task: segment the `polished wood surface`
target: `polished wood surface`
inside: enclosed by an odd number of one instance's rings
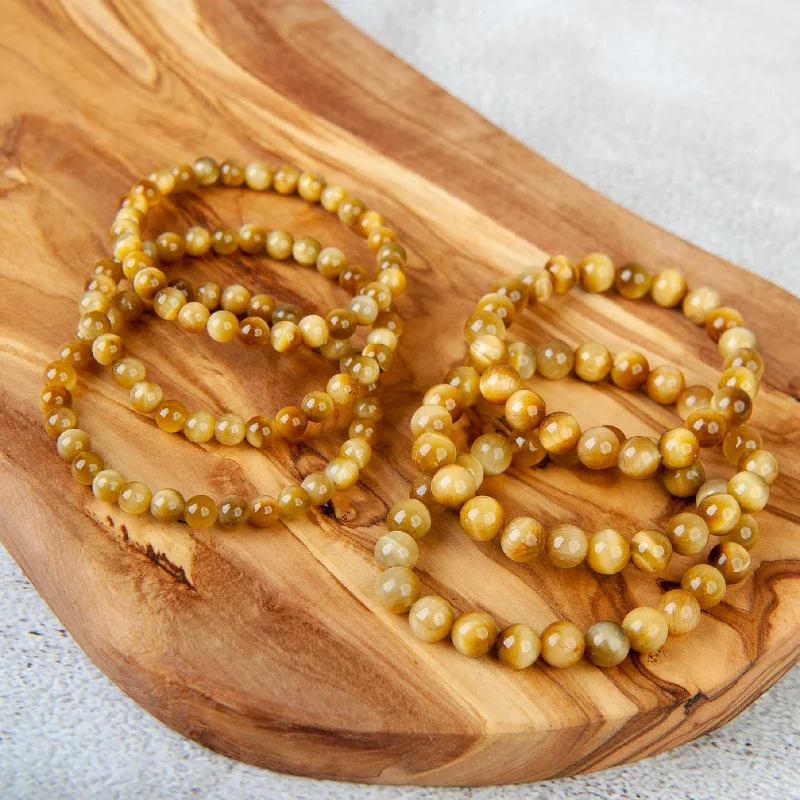
[[[637,218],[568,177],[372,43],[317,0],[66,1],[9,4],[0,27],[3,91],[0,95],[0,393],[0,539],[78,642],[103,671],[156,717],[195,740],[237,759],[297,774],[384,783],[475,784],[521,781],[598,769],[663,751],[725,722],[763,692],[796,661],[800,647],[800,545],[798,513],[800,303],[786,292]],[[768,370],[753,420],[783,469],[761,522],[754,574],[702,619],[697,632],[605,672],[586,663],[562,672],[539,664],[521,673],[412,639],[405,619],[374,612],[372,550],[388,506],[405,495],[412,470],[408,421],[424,390],[464,356],[461,327],[472,306],[497,275],[542,262],[549,251],[579,255],[591,249],[658,268],[680,266],[694,285],[713,284],[757,332]],[[293,161],[343,183],[385,214],[410,250],[410,293],[398,303],[407,327],[384,394],[387,410],[375,456],[357,488],[334,498],[332,511],[277,529],[197,532],[125,516],[74,484],[42,428],[36,400],[42,368],[74,328],[77,298],[93,262],[107,254],[107,231],[117,200],[132,182],[152,169],[204,155]],[[495,543],[467,541],[453,517],[440,517],[421,545],[419,571],[426,590],[444,595],[459,609],[482,608],[504,624],[523,620],[539,630],[556,618],[569,618],[585,629],[596,619],[617,619],[638,603],[652,604],[690,562],[679,557],[659,580],[631,569],[600,579],[584,568],[558,573],[545,562],[511,564]],[[170,437],[129,410],[122,391],[98,370],[75,391],[78,416],[112,465],[156,488],[174,486],[186,495],[271,492],[322,464],[342,440],[341,428],[265,457],[244,445],[229,450]],[[320,384],[320,362],[312,355],[280,357],[188,337],[174,325],[150,320],[131,333],[130,346],[171,395],[193,408],[271,413]],[[576,293],[537,307],[514,329],[532,343],[557,334],[573,344],[597,338],[614,350],[641,348],[653,364],[678,363],[692,382],[714,383],[720,367],[715,345],[680,315],[646,304]],[[661,526],[681,506],[656,486],[551,466],[492,480],[511,513],[625,531]],[[366,246],[321,211],[298,201],[216,188],[164,209],[154,219],[155,230],[252,221],[314,235],[369,264]],[[619,390],[533,380],[552,409],[570,409],[584,426],[611,422],[632,433],[654,434],[676,423],[674,412]],[[175,266],[170,273],[240,282],[316,309],[342,303],[341,290],[298,268],[243,256]],[[730,473],[717,454],[704,459],[710,476]]]

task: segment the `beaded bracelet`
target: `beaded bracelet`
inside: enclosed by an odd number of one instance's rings
[[[469,656],[486,654],[498,640],[499,658],[515,668],[528,667],[541,655],[552,666],[564,667],[579,661],[585,650],[594,664],[607,667],[621,663],[631,648],[643,653],[658,649],[670,634],[686,633],[696,627],[701,611],[720,603],[727,585],[742,581],[750,571],[749,549],[756,545],[758,525],[749,513],[763,508],[778,470],[774,456],[761,449],[760,435],[743,423],[724,434],[728,413],[737,423],[749,408],[729,401],[742,398],[730,389],[742,389],[752,399],[758,390],[758,376],[748,365],[764,370],[752,333],[742,328],[742,317],[732,309],[719,309],[719,296],[707,287],[688,293],[682,274],[668,269],[654,280],[637,264],[616,270],[608,257],[592,253],[577,266],[584,289],[601,293],[615,284],[624,297],[650,296],[660,305],[671,308],[683,302],[685,314],[717,340],[726,363],[714,411],[724,432],[714,432],[726,456],[741,470],[729,481],[691,482],[697,494],[698,514],[682,513],[671,519],[666,533],[641,530],[630,543],[614,529],[601,530],[588,539],[578,526],[561,525],[547,533],[537,520],[523,516],[505,524],[503,508],[493,497],[475,495],[485,475],[498,475],[510,465],[514,454],[509,439],[496,433],[483,434],[474,441],[469,454],[459,453],[447,434],[465,409],[476,404],[479,393],[490,402],[503,403],[512,428],[530,419],[546,457],[575,451],[582,436],[573,416],[560,412],[546,416],[540,396],[519,387],[523,372],[509,365],[521,365],[529,378],[536,368],[530,347],[520,342],[509,348],[503,340],[506,325],[527,302],[526,289],[532,289],[537,300],[569,290],[575,280],[576,267],[562,255],[549,260],[544,269],[529,269],[517,279],[506,279],[480,300],[466,327],[471,365],[451,369],[443,383],[432,388],[412,420],[414,462],[427,474],[412,484],[409,499],[395,504],[387,515],[388,532],[377,541],[374,557],[383,571],[376,583],[377,603],[395,613],[408,613],[413,634],[426,641],[439,641],[449,635],[456,649]],[[641,607],[630,612],[620,625],[609,620],[594,624],[584,636],[574,624],[562,621],[551,624],[539,635],[525,624],[512,624],[498,636],[494,621],[486,612],[472,611],[455,618],[450,604],[441,597],[420,597],[420,584],[412,569],[419,555],[416,541],[431,529],[430,509],[438,505],[460,510],[461,529],[477,541],[492,538],[502,531],[501,544],[506,555],[517,561],[530,561],[545,549],[556,566],[572,567],[586,559],[601,574],[615,574],[629,561],[633,544],[635,565],[650,572],[662,568],[673,551],[686,556],[703,551],[711,533],[725,538],[710,551],[708,564],[697,564],[685,572],[680,588],[664,593],[657,609]],[[664,456],[655,443],[646,437],[635,437],[622,444],[617,460],[620,470],[637,478],[655,474]],[[674,398],[684,410],[693,406],[688,417],[715,401],[712,394],[693,389]],[[601,358],[589,358],[593,377],[606,362],[610,373],[613,362],[593,343],[584,351]],[[622,438],[617,430],[604,426],[602,440],[610,445]],[[645,371],[641,359],[626,356],[626,361],[640,364],[639,374]],[[569,358],[553,358],[560,371]],[[712,437],[705,420],[700,431]],[[532,457],[523,446],[516,451]]]
[[[292,165],[284,165],[274,172],[264,162],[254,162],[243,168],[231,160],[217,167],[213,159],[203,158],[194,163],[152,173],[151,179],[138,182],[124,199],[110,232],[114,235],[113,258],[97,263],[79,307],[83,314],[106,313],[111,330],[97,335],[89,342],[80,338],[62,345],[58,360],[48,365],[44,374],[45,386],[39,398],[48,434],[57,440],[60,455],[70,463],[73,476],[80,483],[91,486],[97,499],[118,504],[126,513],[141,514],[149,510],[159,521],[184,521],[194,528],[207,528],[214,524],[236,525],[248,520],[258,528],[300,516],[312,506],[325,504],[336,490],[353,486],[372,455],[369,442],[383,413],[372,382],[367,385],[363,359],[374,363],[376,381],[380,372],[378,361],[369,354],[344,358],[346,372],[337,373],[328,383],[326,394],[331,403],[354,408],[356,417],[350,427],[350,437],[323,471],[308,474],[300,485],[285,486],[276,497],[259,496],[250,503],[234,495],[218,504],[203,494],[185,500],[175,489],[165,489],[152,494],[144,483],[126,480],[117,470],[107,469],[101,456],[91,450],[88,434],[77,427],[71,392],[77,380],[76,370],[86,369],[93,361],[114,368],[115,379],[124,385],[140,375],[140,363],[124,362],[124,344],[118,332],[124,323],[136,320],[167,286],[165,274],[153,265],[161,253],[175,256],[180,249],[175,238],[162,236],[154,246],[141,239],[147,211],[158,204],[165,195],[215,183],[218,179],[226,186],[246,185],[261,192],[271,186],[281,195],[296,193],[310,202],[320,202],[329,212],[336,213],[344,224],[362,233],[377,258],[380,281],[368,282],[366,274],[339,261],[340,276],[349,271],[348,278],[339,282],[364,299],[364,308],[372,301],[379,307],[366,344],[394,350],[403,326],[391,306],[391,297],[405,290],[405,252],[380,215],[338,186],[328,185],[315,173],[302,173]],[[223,227],[211,235],[211,247],[221,254],[232,253],[241,234]],[[250,419],[245,436],[252,445],[261,447],[272,431],[261,416]],[[160,391],[136,381],[141,407],[155,411],[161,403]],[[335,272],[330,258],[321,258],[322,250],[316,257],[319,271]],[[198,418],[195,426],[206,441],[211,421]],[[178,305],[187,308],[173,292],[163,302],[164,309]],[[132,281],[133,289],[114,293],[123,277]],[[192,229],[192,247],[199,250],[197,229]],[[162,421],[172,426],[175,416],[167,413]],[[186,286],[173,287],[185,299]],[[283,318],[275,326],[295,323]],[[87,322],[85,329],[91,336],[93,325]],[[212,291],[203,298],[209,304]],[[290,419],[287,430],[296,427]]]

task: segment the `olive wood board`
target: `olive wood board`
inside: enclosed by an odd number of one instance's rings
[[[321,2],[69,0],[7,5],[0,30],[3,91],[0,95],[0,364],[2,368],[0,539],[91,660],[164,724],[229,757],[299,775],[391,784],[475,785],[527,781],[600,769],[667,750],[728,721],[774,683],[797,659],[800,646],[799,412],[800,302],[783,290],[652,226],[565,175],[360,34]],[[653,269],[680,266],[692,285],[711,284],[742,312],[757,336],[768,368],[752,420],[781,464],[754,558],[755,571],[686,637],[671,637],[660,651],[605,671],[586,663],[561,672],[541,663],[521,672],[412,639],[406,620],[375,609],[372,551],[389,505],[406,495],[411,478],[409,418],[427,388],[464,357],[463,320],[494,279],[562,252],[575,256],[594,250]],[[397,303],[407,325],[384,391],[386,414],[373,460],[355,489],[336,496],[327,511],[272,530],[198,531],[125,516],[77,486],[43,430],[36,401],[42,369],[76,325],[76,302],[92,263],[108,254],[107,231],[120,195],[150,170],[206,155],[293,161],[343,184],[385,214],[409,251],[409,293]],[[460,610],[485,608],[502,624],[524,620],[539,630],[558,617],[585,628],[598,619],[620,619],[635,605],[654,602],[689,563],[678,557],[660,578],[629,569],[603,579],[582,568],[559,573],[542,559],[525,566],[508,562],[495,541],[478,545],[461,535],[454,515],[443,515],[422,543],[419,570],[426,592],[443,594]],[[343,425],[267,455],[243,446],[227,450],[167,435],[129,409],[121,389],[98,371],[76,389],[76,408],[97,449],[125,475],[192,494],[269,493],[317,468],[339,448]],[[328,379],[315,353],[288,357],[213,343],[158,321],[136,326],[127,342],[167,392],[195,409],[273,412]],[[616,352],[634,346],[656,363],[679,363],[691,383],[715,384],[721,363],[713,341],[679,314],[650,304],[573,292],[530,310],[513,331],[533,344],[556,335],[573,345],[596,338]],[[657,485],[552,466],[513,472],[487,483],[512,513],[623,531],[660,526],[681,506]],[[301,200],[215,188],[163,207],[152,219],[155,229],[251,222],[309,233],[370,265],[364,241]],[[238,282],[320,310],[343,303],[343,290],[298,267],[238,255],[175,266],[174,275]],[[583,427],[608,423],[652,436],[678,423],[674,411],[612,388],[532,380],[552,409],[572,410]],[[716,453],[703,456],[709,476],[731,474]]]

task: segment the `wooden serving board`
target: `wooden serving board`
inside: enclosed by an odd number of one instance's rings
[[[359,34],[318,0],[67,1],[10,4],[0,27],[3,90],[0,96],[0,363],[2,367],[0,538],[70,632],[100,668],[156,717],[200,743],[235,758],[295,774],[382,783],[487,784],[530,780],[602,768],[669,749],[729,720],[796,662],[800,641],[800,539],[798,535],[800,302],[783,291],[638,219],[566,176]],[[375,612],[372,550],[388,506],[405,495],[412,476],[408,420],[424,390],[463,357],[462,322],[495,277],[544,260],[548,252],[584,253],[595,249],[657,269],[677,264],[694,284],[711,283],[742,311],[759,338],[768,370],[753,419],[783,469],[763,514],[753,576],[731,592],[690,637],[670,639],[661,651],[604,672],[586,663],[563,672],[541,665],[519,673],[412,639],[404,619]],[[334,498],[332,513],[271,530],[199,531],[123,516],[74,484],[43,430],[36,400],[42,368],[74,328],[77,298],[92,263],[107,254],[107,229],[120,194],[143,174],[200,155],[296,161],[345,184],[386,215],[410,250],[410,292],[398,305],[409,321],[385,394],[388,411],[375,457],[357,488]],[[485,608],[502,624],[523,620],[540,629],[559,616],[585,626],[655,599],[688,563],[679,557],[661,581],[631,569],[602,580],[582,569],[558,574],[544,562],[511,565],[494,542],[479,545],[464,538],[453,517],[441,517],[421,546],[420,571],[426,590],[447,596],[458,609]],[[266,492],[319,466],[342,440],[339,429],[268,457],[251,449],[193,445],[132,414],[120,389],[98,372],[77,390],[77,409],[97,448],[130,478],[214,496]],[[144,359],[167,392],[192,406],[247,414],[274,410],[321,383],[316,357],[283,358],[184,336],[176,326],[150,321],[131,335],[130,349]],[[556,334],[572,344],[597,338],[616,351],[635,345],[655,363],[679,363],[691,381],[714,385],[720,363],[714,344],[678,314],[647,305],[577,293],[535,308],[517,330],[532,343]],[[510,513],[632,531],[662,525],[680,505],[657,487],[552,466],[493,480]],[[367,262],[367,248],[322,212],[298,201],[215,189],[161,213],[157,225],[184,230],[190,219],[258,222],[312,234]],[[674,410],[657,408],[645,398],[568,381],[538,386],[552,408],[572,409],[583,426],[611,422],[632,433],[654,434],[675,424]],[[244,283],[320,309],[343,302],[339,290],[300,268],[239,257],[176,267],[173,273]],[[709,476],[731,473],[716,457],[705,457]]]

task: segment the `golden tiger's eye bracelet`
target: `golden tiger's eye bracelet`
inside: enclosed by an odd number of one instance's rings
[[[112,227],[113,258],[98,262],[79,303],[81,337],[66,343],[59,351],[59,359],[46,367],[39,402],[45,416],[45,427],[80,484],[91,485],[95,496],[135,515],[149,512],[162,522],[182,520],[196,528],[244,523],[264,527],[303,515],[312,505],[324,505],[335,491],[352,487],[371,457],[371,444],[383,412],[375,393],[382,365],[387,367],[403,325],[391,301],[405,291],[405,252],[380,215],[338,186],[328,185],[317,175],[286,164],[274,172],[264,161],[242,167],[231,160],[217,166],[213,159],[202,158],[193,164],[158,171],[134,186],[125,198]],[[198,287],[198,301],[189,301],[190,286],[181,278],[171,287],[155,259],[177,260],[183,254],[177,234],[162,234],[154,245],[142,240],[147,211],[159,204],[164,195],[218,182],[263,191],[271,187],[280,195],[298,194],[308,202],[319,202],[347,226],[363,234],[377,259],[378,279],[370,282],[363,268],[349,265],[340,253],[319,249],[306,240],[300,254],[308,262],[313,251],[317,269],[355,295],[349,307],[324,318],[307,314],[295,322],[295,306],[281,311],[266,295],[247,297],[239,285],[229,292],[225,301],[254,312],[240,324],[237,315],[228,309],[210,310],[224,299],[208,282]],[[154,493],[141,481],[127,481],[118,471],[106,468],[103,458],[92,450],[88,434],[78,427],[71,394],[79,372],[94,362],[111,367],[116,382],[131,390],[131,404],[142,413],[154,413],[159,426],[172,430],[182,429],[191,441],[203,442],[215,435],[227,444],[245,438],[255,447],[264,447],[277,428],[290,441],[314,414],[322,421],[336,405],[353,410],[350,436],[323,470],[306,475],[301,485],[287,485],[274,497],[262,495],[249,502],[238,496],[227,497],[218,504],[204,494],[185,499],[173,488]],[[209,334],[218,341],[252,337],[246,326],[269,333],[274,348],[280,352],[290,325],[295,327],[310,346],[321,349],[336,340],[344,344],[328,348],[327,358],[340,361],[340,371],[329,380],[324,392],[310,392],[304,400],[305,410],[287,406],[275,419],[259,415],[240,426],[241,418],[229,414],[216,421],[206,412],[186,413],[179,401],[165,401],[160,387],[145,380],[144,366],[136,359],[127,358],[119,330],[151,307],[166,318],[184,314],[184,329],[198,330],[201,315]],[[270,241],[287,246],[289,234],[273,237],[246,226],[238,232],[224,227],[207,236],[194,227],[185,236],[182,250],[201,255],[207,238],[212,249],[225,256],[239,247],[257,254],[262,240],[269,256]],[[349,346],[351,314],[372,327],[360,356]],[[124,277],[131,281],[130,289],[119,290]]]

